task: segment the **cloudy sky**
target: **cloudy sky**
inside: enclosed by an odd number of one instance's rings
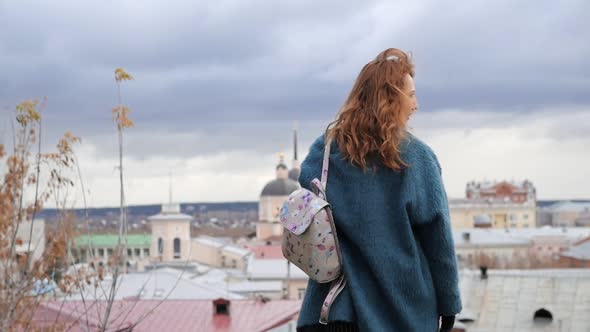
[[[416,87],[421,109],[411,122],[414,132],[432,146],[441,161],[446,188],[451,197],[462,197],[467,180],[532,180],[541,199],[590,198],[590,45],[588,41],[590,2],[584,0],[559,2],[529,1],[465,1],[453,8],[439,1],[250,1],[228,0],[204,1],[50,1],[0,0],[0,139],[6,143],[10,137],[10,117],[16,104],[25,99],[47,96],[48,103],[44,113],[44,145],[47,150],[66,129],[82,137],[83,142],[76,150],[91,206],[112,206],[118,204],[117,141],[110,111],[117,102],[113,70],[121,66],[136,78],[122,87],[123,102],[131,108],[136,127],[125,132],[126,196],[130,204],[159,203],[168,199],[169,171],[172,175],[175,201],[256,201],[264,184],[273,178],[279,152],[284,151],[288,160],[292,158],[291,139],[294,120],[299,122],[301,155],[336,113],[361,67],[384,48],[395,47],[411,51],[416,65]],[[81,193],[73,193],[70,199],[80,206]]]

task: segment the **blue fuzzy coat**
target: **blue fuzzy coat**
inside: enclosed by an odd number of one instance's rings
[[[332,142],[327,187],[327,198],[332,207],[342,252],[344,271],[348,283],[331,308],[329,321],[345,321],[356,322],[361,331],[409,331],[428,332],[437,330],[439,314],[452,315],[459,313],[462,308],[458,286],[458,276],[447,199],[441,176],[441,169],[435,154],[426,144],[410,134],[402,145],[402,159],[411,166],[400,172],[396,172],[383,166],[378,166],[376,170],[368,169],[366,173],[343,158],[338,149],[336,142]],[[318,323],[321,305],[329,289],[329,284],[318,284],[310,279],[301,310],[297,326],[312,325]],[[309,190],[312,178],[320,178],[323,156],[324,136],[320,136],[312,145],[306,158],[301,166],[300,184]]]

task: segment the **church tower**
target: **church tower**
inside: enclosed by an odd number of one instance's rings
[[[281,152],[278,165],[276,167],[276,178],[265,185],[260,195],[259,208],[259,221],[256,226],[256,235],[258,239],[262,240],[282,235],[282,225],[279,219],[280,210],[284,202],[293,191],[299,189],[299,183],[289,178],[289,174],[288,169],[284,162],[284,156]]]
[[[191,242],[190,234],[191,216],[181,213],[180,204],[172,202],[172,181],[170,174],[169,204],[163,204],[160,214],[148,217],[151,224],[152,234],[152,242],[150,251],[152,258],[162,262],[187,261],[190,256],[191,250],[190,246]]]

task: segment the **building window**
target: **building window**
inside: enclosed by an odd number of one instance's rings
[[[163,254],[163,240],[162,238],[158,238],[158,254],[161,255]]]
[[[221,266],[224,267],[226,266],[226,261],[225,263],[226,259],[226,258],[223,254],[221,257]]]
[[[127,250],[127,256],[130,257],[132,256],[132,251],[129,247]]]
[[[174,254],[174,258],[180,258],[181,254],[181,243],[179,238],[175,238],[173,241]]]
[[[113,249],[112,248],[108,248],[107,251],[107,253],[108,257],[112,257],[113,253]]]
[[[100,257],[104,257],[104,250],[103,248],[99,248],[98,251],[98,256]]]
[[[523,217],[525,220],[528,220],[529,216],[528,214],[524,214]]]
[[[135,248],[134,251],[135,257],[140,257],[141,255],[141,249],[139,248]]]
[[[232,259],[232,263],[231,266],[232,268],[236,268],[237,267],[237,263],[236,259]]]
[[[534,322],[543,324],[547,324],[551,323],[553,319],[553,315],[551,312],[544,308],[540,308],[539,310],[535,311],[533,319]]]
[[[144,251],[144,257],[148,257],[150,256],[150,252],[149,249],[145,248]]]

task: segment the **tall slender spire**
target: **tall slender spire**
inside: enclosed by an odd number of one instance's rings
[[[298,145],[297,147],[298,142],[297,135],[298,127],[298,123],[299,122],[295,121],[294,126],[293,136],[294,152],[294,160],[298,160]]]
[[[169,169],[169,188],[168,199],[169,199],[168,203],[166,203],[162,204],[162,213],[165,214],[169,214],[180,213],[180,204],[176,203],[173,202],[173,186],[172,169]]]
[[[298,181],[298,180],[300,173],[300,163],[298,159],[298,136],[297,138],[298,130],[298,123],[296,120],[294,124],[293,137],[293,149],[294,157],[292,167],[290,171],[289,172],[289,177],[291,180]]]

